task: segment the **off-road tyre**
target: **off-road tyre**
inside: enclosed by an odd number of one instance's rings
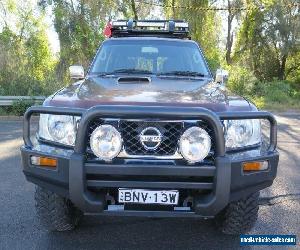
[[[43,227],[48,231],[69,231],[74,229],[78,224],[83,214],[80,210],[73,205],[71,201],[52,192],[40,187],[36,187],[35,196],[35,204],[37,215]]]
[[[259,192],[256,192],[245,198],[229,203],[227,207],[217,216],[216,215],[215,221],[218,228],[220,230],[225,234],[236,235],[247,233],[254,225],[257,220],[258,216],[259,204]]]

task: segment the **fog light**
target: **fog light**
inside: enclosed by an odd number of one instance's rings
[[[37,166],[47,167],[56,168],[57,164],[57,159],[56,159],[45,157],[31,156],[31,164]]]
[[[261,162],[247,162],[243,163],[243,170],[246,171],[260,171],[268,169],[268,161],[265,161]]]
[[[194,163],[202,161],[209,154],[211,147],[211,139],[208,133],[203,129],[199,127],[191,127],[184,132],[180,139],[179,143],[180,151],[183,157],[190,163]]]
[[[122,140],[121,135],[116,128],[110,125],[101,125],[95,129],[92,134],[90,138],[90,145],[93,152],[99,159],[106,161],[110,161],[117,156],[120,152],[122,148]]]

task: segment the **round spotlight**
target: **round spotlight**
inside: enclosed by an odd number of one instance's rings
[[[199,127],[191,127],[184,132],[180,139],[179,145],[182,156],[190,163],[194,163],[202,161],[209,154],[211,147],[211,139],[208,133],[203,129]]]
[[[116,128],[110,125],[102,125],[98,127],[93,131],[93,132],[90,139],[90,145],[93,152],[97,157],[103,160],[108,161],[112,160],[114,158],[118,155],[121,150],[122,146],[122,141],[120,133],[118,132]]]

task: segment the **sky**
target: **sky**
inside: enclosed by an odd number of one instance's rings
[[[53,23],[53,18],[52,8],[47,8],[46,13],[46,20],[45,20],[48,26],[48,31],[47,33],[49,41],[53,54],[57,54],[59,52],[60,48],[58,35],[56,31],[55,30]]]

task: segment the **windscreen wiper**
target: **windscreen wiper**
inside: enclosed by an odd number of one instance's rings
[[[164,72],[157,74],[160,76],[165,76],[163,75],[167,76],[171,75],[172,76],[188,76],[201,77],[205,77],[205,74],[199,72],[189,71],[170,71],[168,72]]]
[[[95,75],[99,77],[103,77],[113,75],[120,73],[129,74],[153,74],[153,72],[146,70],[136,69],[130,68],[128,69],[118,69],[113,71],[107,72],[102,72],[92,73],[92,75]]]
[[[127,68],[129,69],[118,69],[111,72],[113,74],[119,73],[132,74],[153,74],[152,72],[148,70],[137,69],[131,68]]]

